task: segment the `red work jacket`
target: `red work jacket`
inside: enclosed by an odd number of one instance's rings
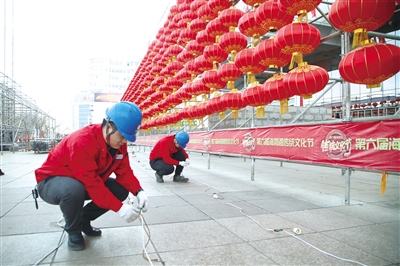
[[[163,138],[158,141],[153,148],[150,153],[149,158],[150,161],[154,159],[161,158],[165,163],[173,165],[178,165],[180,162],[170,157],[179,150],[183,151],[186,157],[187,158],[188,158],[188,154],[186,152],[183,148],[177,148],[175,145],[174,140],[175,136],[174,135],[170,135]]]
[[[50,151],[46,160],[41,167],[35,170],[36,180],[39,182],[49,177],[56,176],[67,176],[79,180],[84,186],[90,197],[95,204],[102,208],[112,210],[116,212],[121,208],[122,204],[110,191],[104,184],[112,172],[116,174],[116,181],[129,191],[135,195],[141,187],[140,183],[133,173],[130,166],[128,153],[126,144],[119,148],[113,159],[108,151],[108,147],[103,136],[101,124],[87,126],[74,132],[66,137]]]

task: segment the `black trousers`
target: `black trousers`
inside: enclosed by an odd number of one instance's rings
[[[152,169],[156,171],[157,174],[161,176],[168,175],[174,172],[174,165],[168,164],[163,161],[162,158],[157,158],[150,161],[150,165]],[[185,161],[186,159],[186,155],[181,150],[177,150],[179,151],[171,155],[171,157],[179,161]],[[183,170],[183,166],[177,165],[175,168],[175,176],[179,176]]]
[[[79,181],[73,178],[62,176],[56,176],[54,177],[50,177],[38,183],[38,191],[41,198],[47,203],[55,205],[59,205],[64,217],[65,223],[64,229],[70,234],[75,234],[81,231],[83,223],[89,223],[91,221],[96,219],[108,211],[108,209],[101,208],[91,201],[84,206],[85,200],[91,200],[83,184]],[[115,178],[108,178],[105,183],[105,186],[122,202],[128,197],[129,191],[116,182]]]

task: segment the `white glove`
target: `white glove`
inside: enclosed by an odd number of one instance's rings
[[[184,161],[188,164],[185,166],[189,166],[190,165],[190,161],[191,160],[187,159]]]
[[[149,206],[148,199],[148,198],[144,191],[142,189],[137,195],[138,205],[139,209],[140,209],[144,212],[146,212],[147,211]]]
[[[186,161],[179,161],[179,165],[183,167],[187,166],[188,165]]]
[[[127,204],[123,204],[118,213],[120,216],[122,218],[127,222],[129,223],[134,221],[135,220],[139,217],[139,210],[136,206]]]

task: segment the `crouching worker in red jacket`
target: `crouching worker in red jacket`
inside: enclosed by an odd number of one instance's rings
[[[170,135],[165,137],[161,139],[156,143],[151,151],[149,156],[150,164],[151,168],[157,172],[155,174],[157,183],[164,183],[163,176],[168,175],[175,171],[173,179],[174,182],[188,182],[189,179],[181,175],[184,167],[190,165],[189,156],[184,149],[189,141],[189,136],[186,132],[180,131],[174,135]]]
[[[95,124],[89,125],[67,136],[51,150],[42,166],[35,171],[39,196],[47,203],[59,205],[65,221],[64,229],[68,234],[68,247],[72,250],[84,250],[85,242],[81,232],[89,236],[101,236],[101,230],[91,226],[91,222],[109,210],[116,212],[127,222],[131,222],[138,218],[140,210],[147,211],[148,207],[148,199],[139,182],[132,170],[129,163],[129,156],[127,150],[127,141],[135,142],[136,134],[142,120],[142,113],[137,105],[127,102],[120,102],[107,109],[106,116],[102,124]],[[138,206],[130,204],[122,203],[128,196],[130,192],[137,197]],[[116,178],[110,178],[111,173],[115,173]],[[85,199],[91,201],[84,206]]]

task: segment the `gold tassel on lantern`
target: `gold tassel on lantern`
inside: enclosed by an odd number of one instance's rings
[[[290,70],[293,69],[295,63],[297,63],[299,66],[302,62],[303,64],[303,54],[298,52],[293,52],[295,53],[292,53],[291,61],[289,67]]]
[[[256,109],[256,118],[260,118],[264,116],[265,116],[265,111],[264,106],[257,106]]]
[[[357,46],[361,46],[366,42],[364,41],[368,40],[368,36],[367,29],[365,28],[359,28],[354,31],[352,46],[352,48],[356,47]]]
[[[239,117],[238,114],[238,110],[232,110],[232,112],[231,117],[235,119],[237,119]]]
[[[223,112],[219,112],[219,120],[223,120],[225,117],[225,111]]]
[[[380,190],[380,194],[383,195],[384,195],[385,191],[386,191],[386,187],[387,175],[386,171],[382,171],[381,185]]]
[[[288,112],[288,99],[284,99],[280,100],[280,114],[284,114]]]

